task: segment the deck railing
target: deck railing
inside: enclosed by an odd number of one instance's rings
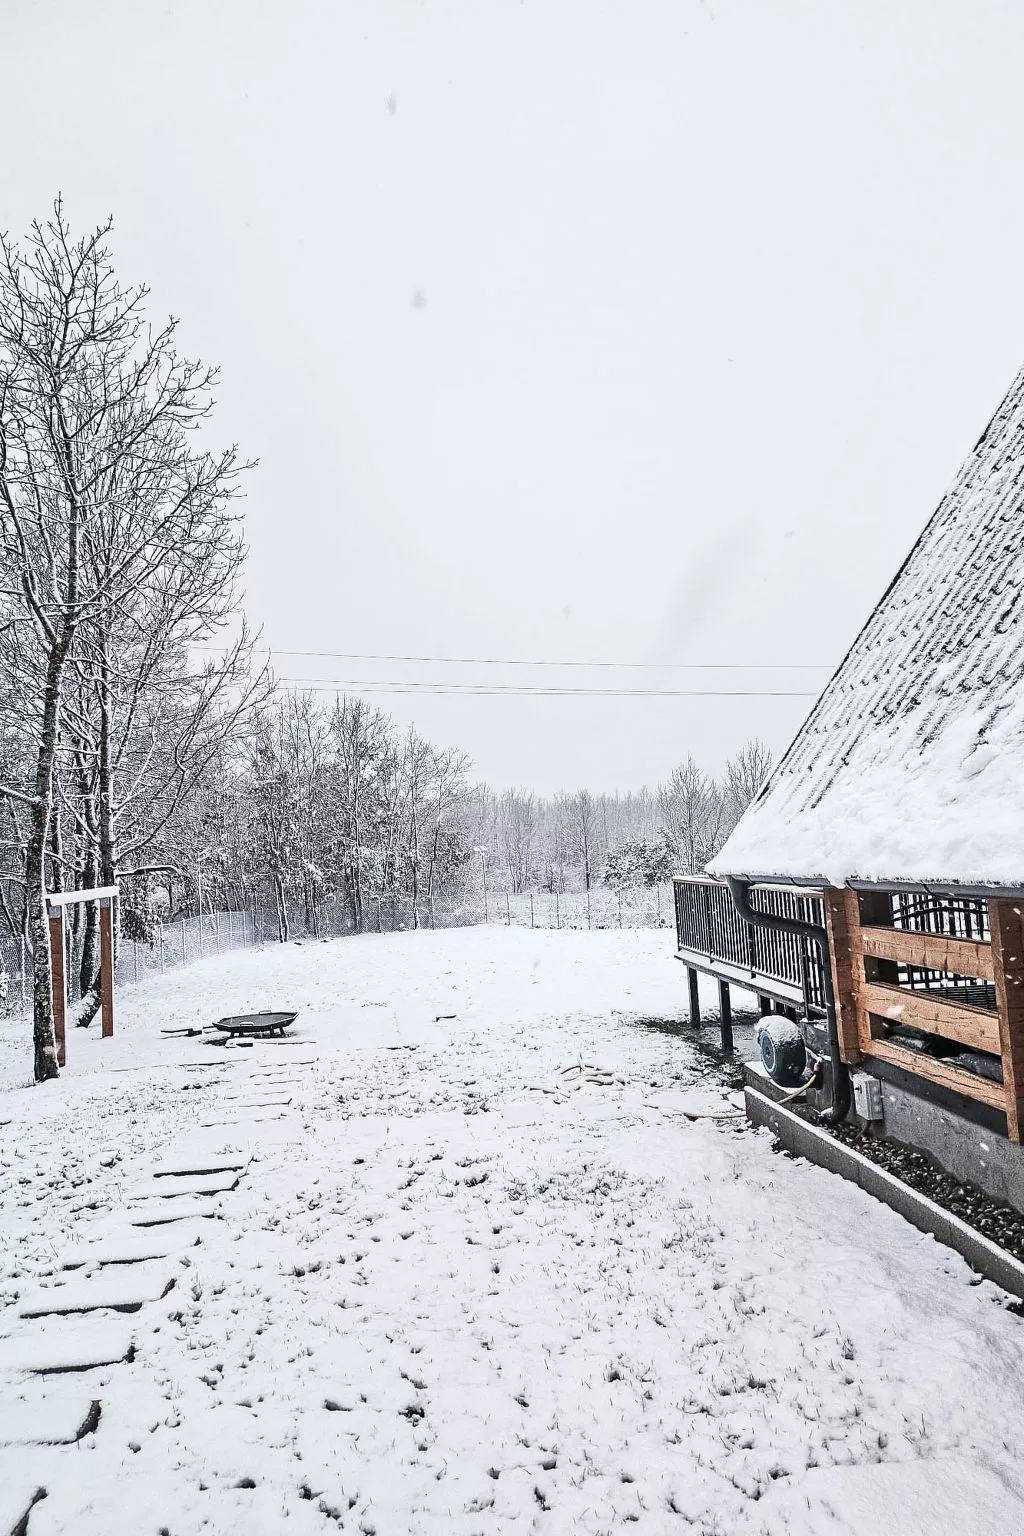
[[[808,1007],[824,1011],[825,999],[820,960],[816,947],[799,937],[781,931],[754,927],[739,916],[726,884],[704,877],[679,877],[674,881],[677,940],[678,950],[703,957],[712,965],[719,960],[748,972],[753,984],[758,977],[800,989]],[[825,922],[823,901],[818,895],[774,887],[753,887],[750,900],[755,910],[822,926]]]

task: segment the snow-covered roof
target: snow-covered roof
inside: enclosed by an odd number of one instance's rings
[[[767,783],[709,869],[714,873],[845,883],[852,880],[942,885],[1024,885],[1024,374],[1022,370],[903,565]]]

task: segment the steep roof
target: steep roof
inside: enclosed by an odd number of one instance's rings
[[[712,872],[844,883],[852,879],[925,884],[1024,886],[1024,374],[1022,370],[919,539],[787,752],[711,867]]]

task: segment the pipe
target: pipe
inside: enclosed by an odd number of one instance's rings
[[[820,1116],[827,1125],[835,1125],[845,1119],[850,1107],[851,1096],[848,1070],[841,1058],[837,1018],[827,931],[824,927],[811,923],[757,911],[749,902],[750,882],[726,874],[724,878],[739,916],[752,926],[782,931],[804,939],[815,945],[820,958],[826,1010],[832,1103]]]

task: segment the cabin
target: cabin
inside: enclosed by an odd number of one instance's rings
[[[834,1122],[854,1113],[881,1133],[918,1148],[950,1172],[1024,1209],[1024,659],[1024,374],[1022,370],[797,735],[708,871],[707,879],[676,881],[677,953],[691,971],[706,970],[726,989],[739,984],[759,994],[762,1010],[797,1022],[811,1059],[822,1062],[811,1099]]]

